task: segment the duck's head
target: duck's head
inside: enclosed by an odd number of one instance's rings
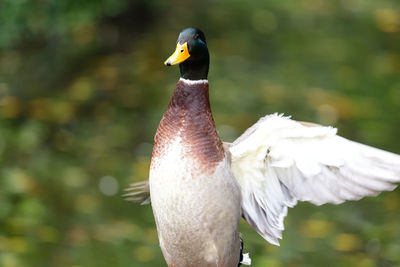
[[[178,38],[175,52],[164,62],[165,65],[170,66],[179,64],[181,75],[181,77],[186,79],[195,80],[207,79],[209,64],[209,54],[204,33],[200,30],[196,28],[187,28],[182,30]]]

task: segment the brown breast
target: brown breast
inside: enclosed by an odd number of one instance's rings
[[[224,158],[224,151],[222,143],[219,138],[216,130],[214,120],[211,111],[209,99],[209,89],[207,81],[193,83],[180,79],[176,86],[174,93],[167,109],[158,127],[155,137],[155,142],[153,150],[152,161],[166,153],[168,147],[179,135],[183,150],[183,157],[193,160],[194,167],[203,172],[212,172],[217,164]]]

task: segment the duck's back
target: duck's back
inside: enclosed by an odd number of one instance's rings
[[[231,172],[228,159],[216,131],[210,108],[208,96],[208,81],[189,82],[181,79],[178,83],[171,101],[161,121],[156,133],[150,172],[150,187],[151,199],[161,247],[165,258],[169,266],[237,266],[240,256],[240,241],[237,229],[241,214],[240,203],[241,199],[238,186]]]

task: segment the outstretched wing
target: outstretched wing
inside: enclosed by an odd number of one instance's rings
[[[337,129],[330,127],[324,127],[314,124],[298,122],[281,115],[273,114],[262,118],[233,143],[229,147],[231,155],[233,173],[241,187],[243,199],[242,203],[243,215],[249,224],[270,243],[279,245],[278,238],[282,238],[281,232],[284,228],[283,220],[287,213],[288,207],[293,207],[298,201],[307,201],[317,205],[328,203],[339,204],[347,200],[358,200],[365,196],[375,196],[381,191],[391,191],[397,186],[393,183],[400,182],[400,156],[395,154],[354,142],[336,135]]]

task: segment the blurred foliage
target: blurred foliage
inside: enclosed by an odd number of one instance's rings
[[[211,55],[210,81],[212,106],[220,134],[226,141],[231,141],[264,114],[275,112],[290,114],[296,119],[334,125],[342,136],[400,154],[400,10],[398,1],[348,0],[226,1],[95,0],[78,1],[22,0],[1,0],[0,9],[0,266],[164,266],[150,206],[140,206],[124,201],[120,196],[129,183],[147,179],[153,137],[159,120],[168,102],[178,76],[178,68],[165,68],[161,63],[173,51],[179,30],[189,26],[197,26],[205,31]],[[285,223],[287,229],[280,247],[269,245],[243,221],[240,229],[244,234],[245,250],[250,252],[255,266],[400,266],[400,193],[399,189],[379,196],[337,206],[329,205],[316,207],[303,202],[290,211]]]

